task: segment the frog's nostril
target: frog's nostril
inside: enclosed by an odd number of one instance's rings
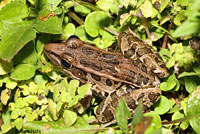
[[[71,35],[68,39],[70,39],[74,38],[79,39],[79,37],[75,35]]]

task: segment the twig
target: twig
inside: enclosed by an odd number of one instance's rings
[[[168,37],[168,33],[166,32],[164,36],[162,47],[162,48],[166,48]],[[171,22],[167,30],[167,31],[171,31],[170,30],[172,26],[172,23]]]
[[[79,4],[89,8],[94,11],[100,11],[102,10],[98,8],[94,6],[94,5],[87,2],[82,1],[78,0],[73,0]]]
[[[71,18],[75,20],[79,25],[83,25],[84,23],[84,21],[73,12],[69,11],[68,14]]]

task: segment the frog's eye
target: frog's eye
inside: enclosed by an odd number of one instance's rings
[[[73,35],[74,36],[70,36],[68,39],[66,43],[68,48],[75,49],[81,46],[81,44],[84,44],[82,42],[77,36]]]
[[[71,66],[69,63],[64,60],[61,60],[61,64],[63,68],[70,68]]]
[[[79,39],[79,37],[75,35],[71,35],[68,39],[70,39],[74,38]]]

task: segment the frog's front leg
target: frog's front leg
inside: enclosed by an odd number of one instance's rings
[[[96,112],[96,116],[99,121],[99,122],[104,123],[113,122],[114,118],[114,112],[119,102],[122,97],[124,98],[127,105],[132,114],[133,113],[139,102],[139,99],[142,98],[143,102],[143,111],[145,112],[159,99],[161,94],[161,90],[157,87],[152,87],[154,88],[149,88],[143,89],[145,88],[137,89],[131,89],[131,90],[127,92],[127,88],[120,91],[121,90],[118,90],[110,94],[107,98],[102,101],[98,107]]]

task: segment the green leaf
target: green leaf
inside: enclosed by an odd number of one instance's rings
[[[186,18],[184,14],[186,12],[183,11],[179,13],[179,15],[178,13],[174,19],[174,23],[178,26],[180,26],[182,23]]]
[[[143,111],[142,98],[141,100],[140,98],[139,103],[135,110],[133,117],[132,124],[131,123],[132,127],[136,124],[141,123],[141,122],[143,118],[143,114],[142,109]]]
[[[127,130],[128,124],[127,126],[128,120],[128,118],[132,117],[131,116],[130,112],[127,106],[124,98],[122,98],[119,103],[115,110],[115,117],[117,121],[117,123],[120,128],[124,133],[128,133],[128,128]]]
[[[81,87],[79,87],[77,91],[81,98],[82,98],[87,94],[88,94],[92,85],[93,84],[86,84],[82,85]]]
[[[75,95],[77,89],[80,83],[78,80],[71,80],[68,86],[68,90],[70,91],[70,96],[73,98]]]
[[[38,0],[37,6],[40,6],[37,8],[43,9],[47,9],[51,11],[53,11],[57,9],[57,7],[62,0]]]
[[[75,27],[73,23],[69,23],[65,25],[63,29],[63,36],[66,38],[64,39],[68,39],[71,35],[74,35],[75,31]]]
[[[76,13],[80,13],[79,14],[84,16],[90,13],[91,10],[88,8],[82,5],[76,5],[74,6],[74,10]]]
[[[80,26],[75,29],[75,35],[77,35],[81,40],[85,41],[89,41],[93,40],[93,38],[89,36],[85,30],[85,26],[83,25]]]
[[[96,4],[101,8],[101,9],[106,10],[110,9],[114,1],[115,0],[98,0]]]
[[[11,91],[9,89],[5,89],[1,91],[1,97],[0,95],[1,99],[1,103],[4,105],[7,105],[7,103],[10,97]]]
[[[0,59],[0,75],[4,75],[10,72],[11,72],[11,71],[13,67],[13,63],[12,62],[8,62]]]
[[[105,27],[107,27],[110,23],[110,19],[108,14],[104,12],[100,11],[96,11],[94,12],[93,12],[87,15],[86,19],[85,20],[85,27],[86,31],[90,36],[94,37],[98,36],[100,30],[101,30]]]
[[[200,28],[199,23],[200,25],[200,22],[198,22],[186,20],[186,21],[173,32],[172,36],[177,38],[178,37],[190,35],[194,34],[199,32]]]
[[[150,1],[146,0],[141,6],[140,8],[142,12],[142,14],[143,14],[145,18],[151,17],[153,14],[153,10],[152,5]]]
[[[41,10],[38,14],[38,16],[34,24],[34,28],[40,32],[43,33],[58,34],[62,34],[62,20],[52,12],[49,11],[45,9],[43,10]]]
[[[63,115],[64,119],[64,121],[67,127],[71,126],[71,125],[75,123],[73,122],[75,122],[77,118],[77,114],[75,112],[67,110],[65,110]]]
[[[184,114],[179,111],[175,112],[172,116],[172,122],[173,120],[177,120],[183,118],[184,118]],[[177,125],[176,126],[180,124],[181,123],[176,123],[173,125]]]
[[[70,127],[66,127],[66,126],[63,121],[64,120],[60,120],[58,121],[51,121],[49,122],[39,121],[25,122],[23,126],[23,128],[27,130],[27,129],[30,130],[37,130],[41,133],[57,133],[74,134],[93,134],[95,130],[96,129],[98,128],[92,125],[88,126],[90,125],[84,124],[85,125],[79,123],[81,122],[77,120],[77,122],[80,124],[75,124],[74,126]],[[100,129],[99,127],[98,129]],[[92,130],[94,131],[91,131]]]
[[[149,126],[145,132],[145,134],[151,134],[152,133],[153,134],[153,131],[160,129],[162,125],[161,122],[160,116],[155,112],[151,111],[152,112],[146,113],[143,115],[146,117],[150,116],[154,118],[153,119],[151,123],[150,128]]]
[[[39,57],[38,57],[35,49],[35,45],[32,40],[31,42],[29,42],[26,46],[22,48],[20,52],[13,58],[13,61],[14,65],[21,63],[25,63],[29,64],[29,63],[34,65],[34,63],[35,65]]]
[[[162,115],[168,112],[171,107],[171,104],[169,99],[164,96],[161,95],[160,99],[157,103],[156,101],[156,105],[155,103],[156,106],[154,110],[155,112],[161,115]]]
[[[17,53],[22,47],[30,41],[34,39],[36,36],[36,32],[32,27],[32,23],[31,21],[27,21],[15,23],[10,23],[3,21],[2,28],[2,39],[0,43],[0,58],[4,59],[5,60],[10,61]]]
[[[160,9],[160,13],[163,11],[170,1],[171,0],[162,0],[161,3]]]
[[[167,91],[172,90],[178,83],[178,79],[177,81],[176,77],[174,73],[170,75],[166,81],[167,82],[162,82],[160,85],[160,89],[163,91]]]
[[[46,75],[42,74],[36,74],[34,78],[34,82],[38,84],[38,85],[42,85],[40,84],[44,83],[46,84],[48,81],[48,77]]]
[[[200,122],[200,99],[199,95],[200,97],[200,89],[198,86],[197,90],[196,90],[191,94],[190,95],[188,99],[186,110],[186,115],[190,117],[190,116],[194,117],[190,119],[189,122],[191,126],[194,130],[196,133],[200,133],[200,128],[199,130]]]
[[[26,119],[27,121],[31,121],[35,120],[38,116],[36,113],[32,112],[33,113],[27,113],[26,115]]]
[[[11,124],[3,124],[1,127],[2,132],[5,133],[9,131],[12,127],[11,128]]]
[[[21,118],[17,118],[14,122],[17,129],[20,130],[22,127],[23,123],[23,119]]]
[[[188,0],[177,0],[177,3],[181,5],[182,6],[187,6],[189,2]]]
[[[27,17],[28,15],[28,9],[25,4],[19,1],[14,1],[12,2],[7,4],[3,7],[1,8],[0,13],[0,23],[3,20],[10,20],[15,22],[19,21],[18,22],[22,20],[20,19]]]
[[[51,114],[54,120],[57,120],[58,119],[57,114],[56,107],[57,107],[56,103],[54,103],[50,98],[48,101],[48,110]]]
[[[195,90],[196,90],[197,86],[196,79],[199,79],[197,78],[193,76],[194,77],[184,77],[185,87],[188,93],[190,93]]]
[[[16,66],[13,72],[12,72],[10,77],[15,80],[27,80],[31,78],[35,75],[36,67],[34,65],[28,64],[20,64]]]

